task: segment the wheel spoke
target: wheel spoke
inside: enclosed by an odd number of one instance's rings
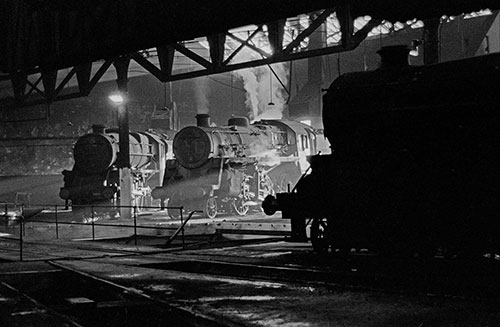
[[[233,200],[232,205],[234,209],[238,215],[242,216],[246,215],[249,209],[249,207],[248,206],[243,204],[244,203],[244,199],[242,198],[237,199]]]
[[[212,219],[216,217],[217,213],[217,201],[215,197],[208,197],[205,201],[205,214],[207,217]]]

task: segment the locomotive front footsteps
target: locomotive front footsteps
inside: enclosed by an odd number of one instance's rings
[[[336,79],[323,97],[323,119],[325,135],[332,146],[332,154],[310,157],[311,169],[310,174],[301,179],[292,193],[269,195],[262,205],[267,215],[281,210],[283,218],[291,219],[293,241],[307,241],[306,224],[311,221],[310,239],[315,250],[347,253],[353,249],[367,249],[385,255],[432,257],[438,254],[448,257],[479,257],[500,252],[500,91],[500,53],[425,66],[407,66],[408,49],[396,46],[384,48],[379,54],[400,57],[391,64],[391,60],[383,57],[381,69],[370,72],[348,73]]]
[[[187,210],[202,210],[208,218],[214,218],[219,212],[234,212],[240,215],[245,215],[251,207],[257,208],[267,195],[283,191],[296,182],[307,167],[306,156],[316,153],[316,135],[311,127],[297,122],[284,120],[264,120],[250,124],[246,117],[232,117],[226,126],[211,127],[208,115],[197,115],[198,125],[182,128],[176,135],[173,142],[174,159],[167,161],[163,185],[154,189],[152,195],[154,199],[160,199],[171,207],[183,207]],[[173,216],[179,213],[178,208],[170,211]]]

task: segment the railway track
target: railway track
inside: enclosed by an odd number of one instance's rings
[[[44,270],[33,266],[48,265],[42,261],[27,263],[0,265],[0,280],[58,315],[70,318],[74,325],[89,326],[144,326],[145,322],[153,327],[164,324],[190,326],[222,326],[307,325],[311,326],[342,325],[366,325],[368,317],[376,326],[439,326],[443,323],[453,324],[459,316],[466,326],[479,326],[477,318],[493,320],[500,316],[495,304],[498,296],[499,283],[495,279],[498,274],[498,265],[490,261],[472,263],[435,259],[427,261],[383,260],[367,253],[360,253],[343,258],[331,255],[313,253],[309,244],[289,243],[275,240],[270,242],[264,240],[220,242],[184,248],[160,249],[150,252],[109,255],[99,252],[99,242],[79,242],[87,250],[96,247],[98,256],[54,259]],[[440,325],[431,319],[439,317]],[[100,317],[98,322],[93,317]]]
[[[281,250],[274,249],[257,254],[258,260],[252,260],[255,254],[241,252],[234,255],[227,249],[274,242],[285,239],[289,234],[289,225],[279,220],[269,220],[252,217],[236,220],[227,217],[213,223],[209,232],[187,236],[185,242],[179,239],[169,245],[165,244],[168,237],[143,235],[136,239],[131,236],[119,238],[105,238],[95,242],[59,241],[52,246],[50,242],[24,241],[24,255],[30,260],[115,257],[133,255],[148,255],[175,251],[178,259],[174,263],[164,262],[147,268],[176,270],[195,273],[201,271],[222,275],[231,273],[233,277],[245,277],[249,276],[287,281],[320,282],[351,289],[361,288],[394,292],[427,293],[439,296],[457,296],[489,298],[497,296],[500,290],[500,282],[495,279],[500,275],[500,261],[491,259],[486,259],[471,261],[435,258],[429,260],[381,258],[367,252],[351,253],[347,258],[330,254],[314,253],[310,244],[305,243],[288,246],[285,251],[289,255],[281,256]],[[16,240],[4,240],[8,246],[4,246],[7,260],[14,261],[19,259],[16,253]],[[193,225],[209,225],[202,219],[193,219]],[[212,249],[225,249],[223,256],[217,251]],[[280,263],[284,256],[288,260]],[[270,260],[259,260],[268,257]]]
[[[220,253],[201,250],[192,250],[190,255],[184,255],[182,251],[175,254],[175,260],[150,263],[140,266],[142,267],[163,270],[172,270],[193,273],[200,273],[240,278],[249,278],[283,282],[319,283],[334,288],[408,294],[417,294],[438,297],[457,297],[475,299],[494,299],[500,295],[500,282],[497,277],[500,272],[500,263],[489,260],[470,262],[471,261],[448,260],[437,258],[425,261],[397,259],[382,259],[373,255],[357,255],[346,258],[335,258],[331,256],[312,253],[306,251],[282,253],[275,256],[268,254],[259,254],[259,259],[253,260],[249,253],[246,258],[233,256],[230,249],[226,258]],[[258,260],[268,255],[269,260]]]

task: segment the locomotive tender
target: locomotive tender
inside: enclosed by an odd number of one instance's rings
[[[70,201],[75,205],[99,204],[115,202],[119,194],[119,171],[117,167],[117,160],[119,149],[119,135],[116,129],[106,129],[100,125],[94,125],[92,133],[81,136],[77,141],[74,147],[74,165],[72,171],[64,170],[64,185],[60,190],[60,197],[66,201]],[[151,189],[161,184],[163,178],[165,163],[168,156],[169,140],[168,135],[150,130],[145,132],[136,132],[130,133],[130,162],[132,177],[132,196],[134,200],[134,205],[141,207],[145,205],[149,205]]]
[[[408,49],[399,45],[379,50],[382,60],[380,68],[375,71],[343,74],[333,82],[323,97],[323,119],[325,134],[332,146],[332,155],[318,155],[310,157],[311,171],[298,182],[295,191],[268,196],[263,203],[263,210],[270,215],[282,210],[283,218],[291,219],[292,239],[296,241],[307,241],[308,237],[316,251],[325,252],[347,253],[353,249],[365,248],[384,255],[395,255],[431,257],[438,253],[448,256],[478,257],[487,253],[500,253],[500,144],[500,54],[493,54],[456,61],[420,66],[408,66]],[[309,235],[306,228],[311,223]]]
[[[176,134],[173,143],[174,159],[167,161],[163,185],[153,190],[152,195],[154,199],[161,199],[163,203],[168,200],[168,206],[196,210],[203,210],[207,217],[214,218],[218,212],[227,212],[232,211],[244,216],[252,205],[258,205],[269,194],[283,191],[298,180],[308,164],[305,157],[316,153],[316,135],[311,127],[297,122],[284,120],[264,120],[250,124],[246,117],[231,117],[227,126],[211,126],[209,115],[199,113],[197,117],[197,126],[189,126],[182,129]],[[175,215],[179,210],[170,210],[171,215]]]

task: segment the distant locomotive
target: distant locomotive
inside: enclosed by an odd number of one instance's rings
[[[316,153],[316,135],[311,127],[297,122],[284,120],[264,120],[250,124],[246,117],[234,117],[228,120],[228,126],[212,127],[208,115],[197,115],[197,126],[186,127],[177,133],[173,142],[173,151],[175,159],[167,161],[163,185],[153,190],[152,194],[153,198],[168,202],[168,206],[182,206],[187,209],[203,210],[206,216],[212,218],[219,212],[233,211],[240,215],[246,215],[250,206],[260,204],[266,195],[284,191],[298,180],[308,164],[305,157]],[[175,214],[179,210],[171,210],[170,214]]]
[[[119,149],[119,138],[118,131],[113,129],[105,130],[104,126],[94,125],[93,132],[79,138],[74,147],[74,165],[72,171],[64,170],[64,186],[60,190],[60,197],[76,205],[97,204],[116,202],[119,192],[119,172],[116,165]],[[149,205],[151,189],[161,184],[163,178],[165,163],[167,159],[170,140],[167,135],[153,131],[130,133],[130,161],[132,177],[132,196],[134,200],[134,205],[138,206]]]
[[[306,241],[309,237],[315,250],[347,253],[353,249],[365,248],[386,255],[404,255],[430,257],[435,255],[477,257],[487,253],[500,253],[500,78],[500,53],[456,61],[423,66],[408,66],[408,49],[396,46],[381,49],[382,65],[377,71],[344,74],[334,81],[323,98],[323,119],[326,136],[332,145],[332,154],[311,156],[311,172],[301,179],[293,192],[267,196],[262,206],[267,215],[281,210],[284,218],[291,219],[293,240]],[[309,236],[306,228],[311,221]]]

